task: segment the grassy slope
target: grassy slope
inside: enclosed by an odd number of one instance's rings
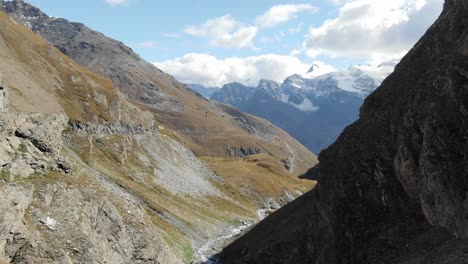
[[[295,151],[298,158],[295,170],[296,175],[302,174],[309,168],[315,165],[317,161],[316,156],[314,155],[303,146],[284,131],[274,126],[270,123],[262,119],[238,111],[228,106],[218,105],[219,109],[212,109],[208,112],[200,107],[191,110],[190,103],[189,103],[186,111],[179,113],[158,113],[157,117],[162,123],[167,124],[181,135],[186,144],[199,156],[223,157],[228,146],[238,148],[242,147],[247,148],[258,149],[265,153],[267,153],[279,160],[289,158],[291,155],[288,145]],[[243,124],[239,119],[243,119],[250,123],[257,134],[250,133],[242,128]]]
[[[86,121],[99,120],[113,122],[119,120],[116,111],[112,108],[112,104],[117,104],[121,101],[113,84],[109,79],[97,75],[75,63],[41,38],[0,11],[0,22],[1,46],[0,53],[2,57],[0,64],[6,84],[10,89],[10,104],[15,111],[25,112],[64,113],[72,120],[79,121]],[[143,122],[130,107],[124,110],[133,113],[132,118],[127,118],[126,122]]]
[[[222,175],[225,180],[229,185],[234,186],[244,192],[248,190],[253,194],[260,196],[253,201],[260,201],[268,197],[272,197],[276,199],[280,199],[286,190],[292,193],[296,193],[296,191],[305,192],[311,189],[315,186],[316,182],[312,181],[302,180],[292,175],[278,162],[269,155],[259,154],[243,158],[231,159],[206,157],[202,158],[218,175]]]

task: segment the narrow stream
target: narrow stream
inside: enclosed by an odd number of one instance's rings
[[[198,255],[201,262],[197,263],[204,264],[221,264],[219,257],[215,255],[220,252],[225,245],[230,242],[235,237],[245,232],[249,228],[262,220],[271,213],[272,209],[261,209],[256,212],[259,219],[258,222],[246,222],[242,225],[234,227],[226,232],[225,232],[220,235],[213,238],[208,241],[202,246],[196,250],[197,255]]]

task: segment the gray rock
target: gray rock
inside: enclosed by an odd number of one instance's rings
[[[248,156],[257,154],[261,153],[261,150],[257,149],[253,149],[248,147],[242,147],[244,146],[239,147],[227,146],[226,151],[226,156],[232,158],[238,157],[243,158]]]
[[[92,123],[84,123],[75,121],[69,122],[69,127],[73,132],[84,133],[95,135],[100,134],[107,134],[130,135],[142,135],[153,132],[157,129],[153,126],[148,127],[148,126],[145,127],[141,125],[136,125],[138,126],[122,123],[114,123],[102,122],[98,124]]]
[[[146,216],[138,204],[132,204],[101,189],[99,193],[104,193],[113,198],[108,199],[89,188],[81,190],[61,183],[23,186],[4,185],[0,186],[0,246],[0,262],[27,263],[99,263],[179,263],[169,250],[166,244],[159,238],[159,231],[151,224],[146,225],[140,233],[137,222],[118,208],[124,206],[130,208],[137,215]]]
[[[54,115],[19,113],[12,113],[4,113],[0,118],[0,122],[3,128],[0,132],[0,166],[5,173],[15,176],[26,177],[34,173],[43,174],[49,170],[56,170],[68,172],[72,171],[70,167],[67,163],[65,158],[61,157],[62,136],[62,132],[66,127],[69,119],[63,115]]]
[[[4,83],[2,77],[0,73],[0,113],[9,111],[8,110],[8,103],[9,105],[8,96],[8,92],[7,88]]]

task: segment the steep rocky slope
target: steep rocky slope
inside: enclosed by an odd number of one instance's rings
[[[246,235],[225,249],[223,263],[462,263],[466,263],[468,246],[467,200],[468,150],[468,70],[467,35],[468,5],[466,1],[456,0],[446,0],[441,16],[396,68],[394,73],[387,78],[376,92],[366,99],[358,121],[347,128],[335,143],[319,155],[320,167],[311,171],[309,176],[318,178],[318,187],[269,217]]]
[[[268,153],[280,160],[288,159],[292,155],[286,145],[290,146],[297,155],[295,174],[299,175],[316,162],[316,157],[299,143],[282,130],[261,119],[244,114],[224,106],[219,106],[207,100],[153,65],[145,61],[122,43],[112,39],[90,29],[83,24],[70,22],[65,19],[49,17],[38,9],[21,0],[3,1],[0,8],[17,20],[39,34],[45,39],[79,64],[88,68],[95,73],[111,79],[121,92],[133,102],[151,111],[157,120],[165,127],[175,131],[180,141],[189,146],[197,156],[223,156],[232,153],[231,149],[250,149],[256,152]]]
[[[138,126],[133,122],[143,122],[145,114],[138,110],[132,110],[121,99],[109,80],[97,76],[75,64],[40,38],[1,12],[0,18],[1,90],[2,112],[0,116],[0,190],[1,194],[0,239],[0,262],[30,263],[75,262],[101,262],[107,259],[117,263],[136,262],[158,262],[179,263],[183,258],[174,254],[162,237],[160,227],[151,224],[154,214],[148,212],[140,200],[106,177],[77,164],[64,147],[66,139],[62,136],[68,129],[69,122],[112,122],[125,123],[129,126]],[[119,111],[125,111],[125,115],[119,115]]]
[[[101,263],[105,261],[115,263],[191,263],[195,250],[216,234],[247,221],[257,221],[257,209],[268,208],[271,201],[283,203],[313,187],[314,182],[300,180],[284,168],[279,157],[264,153],[251,157],[244,157],[254,152],[255,148],[226,147],[221,156],[199,158],[184,143],[176,132],[160,123],[148,107],[128,100],[110,80],[96,74],[77,64],[37,35],[0,11],[0,71],[2,76],[0,84],[0,223],[0,263]],[[240,136],[259,143],[258,149],[267,146],[283,146],[286,160],[298,161],[284,141],[261,142],[262,132],[277,129],[270,124],[222,105],[212,107],[225,114],[236,118],[246,127],[235,127]],[[242,174],[231,174],[237,167],[227,173],[215,167],[225,162],[250,165]],[[249,122],[255,122],[258,126],[248,126]],[[227,159],[228,154],[236,158]],[[295,165],[297,172],[301,166]],[[244,132],[256,128],[250,133]]]

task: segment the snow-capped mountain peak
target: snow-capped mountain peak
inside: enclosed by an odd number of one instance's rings
[[[318,64],[313,64],[309,69],[307,72],[307,73],[311,73],[318,70],[320,67]]]
[[[281,84],[275,81],[264,79],[260,80],[256,88],[250,88],[238,83],[227,84],[222,88],[224,89],[211,98],[229,103],[233,100],[237,102],[246,102],[255,94],[259,97],[267,95],[281,102],[286,103],[304,112],[315,112],[320,110],[323,106],[327,106],[333,102],[335,104],[342,104],[351,101],[361,101],[379,86],[384,79],[392,72],[397,63],[390,61],[377,66],[369,65],[354,65],[345,70],[336,70],[330,66],[318,64],[313,64],[305,74],[295,74],[290,76]]]
[[[333,67],[332,66],[321,63],[314,63],[305,74],[299,74],[302,78],[311,79],[328,73],[336,71],[337,70]]]
[[[310,91],[316,91],[318,96],[328,94],[333,88],[355,94],[361,97],[365,97],[366,96],[380,85],[383,80],[393,71],[396,64],[395,62],[387,62],[377,66],[369,65],[354,65],[345,70],[335,71],[320,75],[313,76],[318,70],[313,66],[313,71],[302,75],[293,75],[286,79],[285,84],[290,87],[295,87],[304,89]]]

